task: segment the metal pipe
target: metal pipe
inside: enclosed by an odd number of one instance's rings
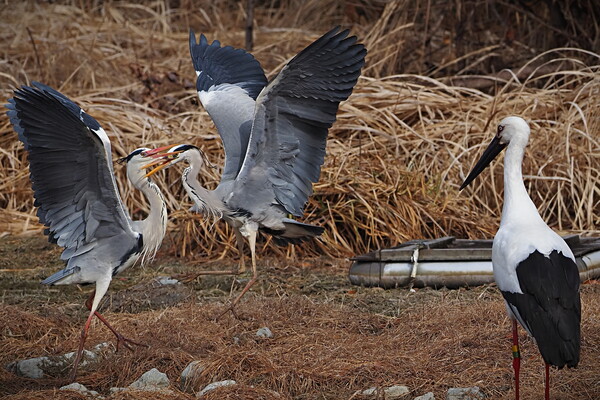
[[[429,286],[454,288],[464,286],[475,286],[494,282],[493,270],[491,260],[475,260],[473,261],[419,261],[418,273],[414,278],[414,287],[420,287]],[[358,260],[353,262],[349,272],[349,279],[352,284],[364,286],[377,286],[385,288],[389,288],[405,286],[411,282],[411,273],[413,269],[413,263],[392,261],[386,262],[375,260]],[[600,277],[600,249],[575,258],[580,272],[580,279],[583,281]]]

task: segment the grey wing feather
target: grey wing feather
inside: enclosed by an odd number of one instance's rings
[[[267,83],[263,69],[253,55],[241,49],[236,49],[230,46],[221,47],[220,42],[215,40],[210,45],[203,33],[197,43],[194,32],[190,30],[190,53],[197,76],[196,86],[201,101],[214,122],[223,142],[226,157],[222,180],[227,181],[235,178],[240,170],[247,147],[251,129],[255,99]],[[209,91],[213,96],[205,96]]]
[[[356,36],[348,37],[348,30],[341,31],[336,27],[314,42],[292,59],[258,97],[250,141],[243,165],[236,182],[238,192],[261,190],[266,186],[271,188],[276,201],[289,213],[298,216],[302,215],[304,206],[312,191],[312,183],[317,182],[324,159],[328,130],[335,121],[339,103],[349,97],[359,77],[366,53],[364,46],[356,43]]]
[[[47,226],[46,233],[51,241],[65,248],[61,258],[66,259],[85,253],[95,246],[90,243],[99,239],[118,237],[120,246],[131,247],[137,245],[137,234],[132,231],[129,219],[118,193],[110,159],[110,145],[106,135],[96,120],[87,114],[65,96],[43,84],[34,82],[32,87],[22,86],[9,101],[7,114],[27,152],[30,165],[30,175],[40,222]],[[70,266],[62,272],[47,278],[48,283],[52,283],[66,274],[76,272],[75,266]]]
[[[198,74],[196,85],[198,91],[208,91],[211,87],[223,84],[232,84],[243,88],[254,101],[267,82],[263,69],[253,55],[241,49],[236,49],[230,46],[221,47],[220,42],[216,40],[209,44],[206,37],[201,33],[200,41],[196,42],[195,33],[190,29],[189,43],[190,53],[195,70]]]

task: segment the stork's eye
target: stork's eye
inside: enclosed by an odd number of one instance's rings
[[[504,130],[504,126],[503,125],[499,125],[497,131],[498,135],[499,134]]]

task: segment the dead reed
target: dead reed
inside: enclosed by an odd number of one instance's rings
[[[495,165],[462,194],[457,187],[492,136],[495,124],[505,115],[518,114],[532,122],[532,136],[525,163],[526,185],[546,221],[563,232],[596,232],[600,222],[599,158],[600,150],[600,64],[598,54],[574,47],[535,52],[550,45],[542,36],[531,14],[513,22],[515,11],[508,6],[504,9],[515,30],[508,33],[490,25],[487,31],[460,12],[441,19],[446,11],[439,2],[409,1],[382,2],[352,1],[345,3],[312,1],[259,2],[255,14],[256,32],[254,52],[271,78],[292,55],[334,24],[349,25],[369,49],[367,65],[353,95],[340,108],[336,125],[331,129],[327,156],[320,180],[306,208],[306,221],[327,227],[322,238],[297,249],[282,249],[265,242],[268,251],[294,256],[295,252],[346,256],[412,239],[448,235],[464,237],[491,237],[497,227],[501,206],[501,167]],[[216,166],[222,166],[222,146],[210,118],[197,103],[187,45],[188,26],[233,46],[243,46],[244,9],[240,3],[230,1],[202,2],[182,1],[176,9],[167,2],[66,2],[59,4],[18,3],[2,9],[0,91],[2,102],[12,95],[12,89],[35,79],[53,86],[77,102],[102,124],[112,141],[114,158],[121,157],[137,147],[187,142],[201,146]],[[179,170],[172,169],[158,179],[171,209],[170,238],[162,248],[181,255],[212,259],[227,256],[236,245],[227,226],[186,212],[191,203],[179,184]],[[28,177],[26,157],[4,114],[0,118],[0,231],[15,234],[39,231]],[[116,168],[122,196],[135,219],[144,216],[145,200],[127,184],[123,169]],[[217,186],[219,169],[207,169],[203,179],[208,188]],[[480,17],[488,1],[460,2],[463,11],[472,6]],[[473,32],[456,32],[462,22]]]

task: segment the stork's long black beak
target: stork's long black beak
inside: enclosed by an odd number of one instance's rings
[[[502,150],[506,147],[508,143],[500,143],[500,136],[495,136],[482,155],[465,180],[460,187],[459,191],[463,189],[467,186],[489,165]]]

